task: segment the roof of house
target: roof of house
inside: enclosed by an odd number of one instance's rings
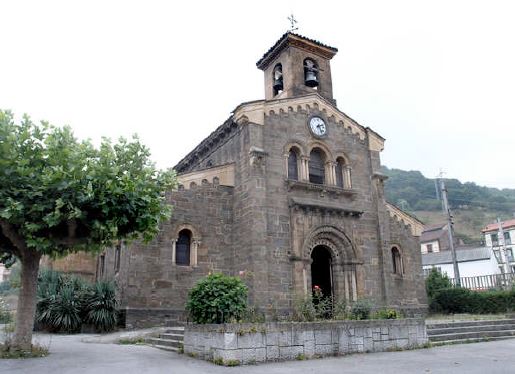
[[[457,249],[456,252],[458,262],[466,262],[482,260],[486,260],[490,259],[493,255],[491,248],[487,247],[480,247],[476,248],[465,248]],[[447,264],[452,263],[452,251],[443,251],[441,252],[422,254],[422,265],[425,266],[430,265],[434,265]]]
[[[448,235],[447,230],[443,230],[446,228],[446,224],[436,225],[426,226],[423,231],[420,238],[420,243],[430,242],[438,240],[440,241],[440,247],[447,247],[449,242],[448,239]]]
[[[497,223],[488,224],[484,229],[483,227],[482,232],[498,231],[499,229],[499,223],[495,222]],[[509,219],[511,220],[502,221],[502,228],[505,229],[512,227],[515,227],[515,219]]]

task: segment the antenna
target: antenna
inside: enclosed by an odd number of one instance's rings
[[[291,25],[290,29],[287,31],[292,32],[298,30],[298,26],[297,28],[296,25],[298,22],[295,18],[293,14],[293,12],[287,19],[290,21]]]

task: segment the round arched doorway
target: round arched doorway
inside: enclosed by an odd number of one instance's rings
[[[330,250],[326,247],[318,244],[312,251],[311,256],[312,261],[311,266],[311,273],[312,287],[319,286],[324,297],[331,297],[333,294],[332,263],[332,258]]]

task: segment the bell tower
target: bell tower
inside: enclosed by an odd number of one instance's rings
[[[330,65],[330,61],[337,52],[336,48],[325,45],[317,41],[309,39],[291,32],[286,32],[265,54],[255,65],[264,72],[265,90],[265,100],[272,100],[296,97],[311,93],[317,92],[323,97],[334,103]]]

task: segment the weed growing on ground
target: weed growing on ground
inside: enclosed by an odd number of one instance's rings
[[[130,344],[140,345],[145,343],[145,338],[141,337],[134,337],[132,338],[121,338],[118,340],[118,344],[123,345],[132,345]]]

